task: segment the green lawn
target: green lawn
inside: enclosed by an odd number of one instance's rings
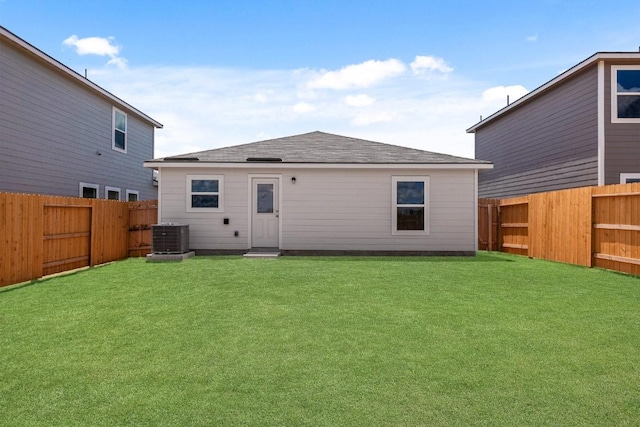
[[[606,425],[640,425],[640,279],[620,274],[505,255],[481,253],[477,258],[284,257],[277,260],[244,259],[240,257],[199,257],[179,263],[150,263],[134,259],[0,291],[0,425],[175,425],[275,425],[279,426],[456,425]]]

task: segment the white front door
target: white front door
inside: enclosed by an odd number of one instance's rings
[[[251,233],[252,247],[256,248],[260,247],[279,248],[279,233],[278,178],[253,178],[252,187],[252,228]]]

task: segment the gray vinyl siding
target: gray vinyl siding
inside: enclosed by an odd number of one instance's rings
[[[282,174],[280,193],[282,201],[280,209],[282,231],[281,250],[417,251],[475,251],[475,211],[477,207],[474,170],[443,170],[407,169],[389,170],[355,169],[287,169],[282,171],[268,170],[185,168],[160,168],[160,221],[190,224],[190,243],[192,249],[231,250],[248,250],[249,194],[249,174]],[[392,176],[425,176],[429,176],[429,218],[430,234],[418,236],[392,235],[391,225],[392,205]],[[186,175],[224,175],[224,212],[198,213],[186,212]],[[223,225],[223,218],[229,218],[229,225]],[[291,182],[291,176],[296,176],[296,184]],[[239,231],[239,237],[234,236],[235,231]]]
[[[518,107],[475,131],[476,158],[492,161],[495,167],[491,170],[482,171],[479,175],[479,197],[508,197],[567,188],[571,188],[597,184],[597,98],[597,69],[595,65],[581,72],[568,81],[561,83],[530,101]]]
[[[139,191],[140,199],[157,199],[157,192],[152,181],[152,171],[143,167],[142,162],[153,157],[154,127],[126,110],[128,122],[127,129],[127,154],[112,150],[112,102],[87,87],[65,76],[61,71],[0,41],[0,148],[0,191],[79,196],[79,182],[99,185],[99,198],[105,197],[105,186],[120,188],[123,200],[127,190]]]
[[[611,116],[612,103],[611,92],[611,65],[617,65],[636,64],[640,69],[640,63],[636,62],[632,62],[616,61],[615,64],[611,63],[606,63],[605,72],[605,97],[604,101],[605,111],[605,184],[616,184],[620,183],[620,173],[640,173],[640,123],[611,123]]]

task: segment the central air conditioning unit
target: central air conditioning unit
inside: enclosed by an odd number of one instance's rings
[[[181,254],[189,252],[189,226],[184,224],[166,223],[162,223],[160,224],[152,225],[152,252],[155,254]]]

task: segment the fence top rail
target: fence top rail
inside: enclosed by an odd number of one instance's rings
[[[60,204],[44,204],[45,207],[55,207],[74,208],[88,208],[90,209],[94,207],[91,205],[78,205]]]
[[[526,205],[530,202],[527,200],[515,200],[508,199],[500,201],[500,206],[511,206],[522,205]]]
[[[627,192],[625,193],[608,193],[596,194],[592,194],[592,197],[596,198],[599,197],[623,197],[636,196],[640,196],[640,192]]]

